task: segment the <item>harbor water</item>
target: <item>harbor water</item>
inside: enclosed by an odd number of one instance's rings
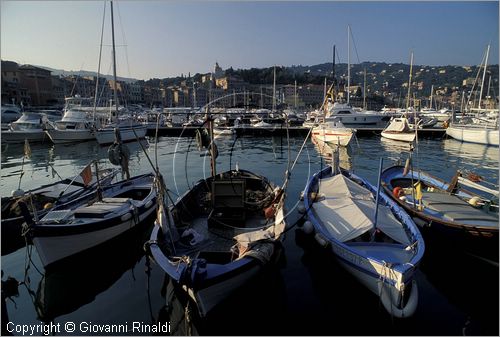
[[[153,224],[148,224],[72,263],[46,273],[33,246],[16,247],[9,250],[2,245],[2,281],[10,276],[21,282],[18,295],[6,300],[8,319],[14,325],[65,324],[71,322],[82,328],[73,333],[61,329],[56,335],[116,335],[98,330],[106,325],[122,325],[127,328],[118,335],[150,335],[154,333],[132,328],[138,323],[168,322],[170,334],[235,335],[499,335],[499,265],[464,253],[461,248],[426,240],[426,252],[416,275],[419,293],[417,312],[411,318],[393,319],[385,310],[377,297],[341,268],[329,252],[321,248],[300,230],[300,215],[297,210],[300,194],[311,175],[329,163],[328,159],[320,155],[316,146],[308,140],[291,174],[286,199],[288,230],[286,234],[279,264],[253,280],[203,318],[199,318],[192,304],[188,304],[182,292],[172,291],[170,283],[161,269],[144,254],[143,244],[147,241]],[[23,160],[23,144],[2,145],[0,185],[3,197],[20,187],[27,190],[77,174],[92,160],[97,160],[100,168],[113,167],[108,159],[107,147],[100,147],[95,141],[69,145],[31,144],[31,158]],[[304,137],[242,137],[226,136],[217,139],[218,153],[217,172],[237,167],[263,175],[277,184],[283,184],[287,167],[293,163],[303,142]],[[420,139],[413,155],[415,167],[449,181],[457,170],[472,171],[492,183],[498,184],[499,148],[457,142],[452,139]],[[156,147],[153,138],[143,143],[150,158],[157,161],[173,200],[181,195],[198,180],[210,175],[210,157],[199,151],[193,137],[159,137]],[[340,164],[375,184],[377,180],[379,159],[384,158],[384,168],[408,158],[408,146],[373,136],[358,138],[351,148],[340,152]],[[152,168],[139,143],[130,143],[130,173],[134,175],[151,172]]]

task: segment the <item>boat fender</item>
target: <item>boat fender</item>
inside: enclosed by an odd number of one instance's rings
[[[298,204],[297,209],[300,214],[304,214],[306,211],[306,209],[303,203],[302,202]]]
[[[307,234],[312,234],[314,232],[314,228],[311,222],[312,221],[305,221],[303,225],[303,226],[302,230]]]
[[[314,236],[315,239],[321,247],[326,248],[328,246],[328,242],[320,233],[316,233]]]
[[[55,205],[54,204],[49,202],[47,203],[43,206],[43,210],[44,209],[46,210],[51,208]]]
[[[207,274],[207,264],[205,259],[196,259],[192,262],[191,271],[191,275],[192,285],[193,287],[197,285],[204,280]]]
[[[264,214],[266,219],[272,219],[274,217],[275,213],[275,209],[274,205],[272,205],[264,209]]]
[[[412,280],[412,284],[411,291],[410,295],[406,303],[403,308],[398,308],[395,303],[391,303],[390,289],[388,289],[388,285],[382,282],[379,282],[379,292],[381,301],[385,309],[393,316],[399,318],[403,318],[412,316],[416,310],[418,302],[418,291],[417,282],[414,280]]]
[[[399,198],[403,195],[404,195],[404,190],[400,187],[398,186],[394,188],[392,192],[394,197]]]
[[[471,206],[476,207],[480,206],[480,203],[481,199],[477,196],[475,196],[471,198],[468,202]]]
[[[121,221],[125,221],[129,220],[132,216],[132,214],[128,212],[129,213],[127,213],[122,216],[121,217],[120,219]]]
[[[11,192],[11,196],[16,198],[19,197],[23,196],[24,194],[25,193],[23,189],[16,189],[18,190],[14,190]]]
[[[130,157],[130,152],[127,146],[118,143],[114,143],[109,147],[108,152],[108,157],[110,161],[113,165],[119,166],[122,164],[122,160],[126,160],[128,161]]]

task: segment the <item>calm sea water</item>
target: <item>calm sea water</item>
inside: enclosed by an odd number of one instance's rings
[[[226,335],[499,335],[498,267],[460,253],[460,247],[443,251],[432,245],[427,245],[425,255],[416,277],[419,290],[419,304],[414,316],[407,319],[393,319],[386,313],[378,299],[341,268],[329,253],[319,248],[296,227],[287,232],[280,266],[255,279],[202,320],[198,319],[193,308],[186,306],[192,323],[185,322],[186,304],[182,293],[171,293],[161,269],[145,257],[142,246],[149,236],[152,224],[138,230],[73,265],[45,274],[35,249],[22,248],[1,258],[3,281],[9,276],[25,282],[19,288],[19,296],[6,301],[9,320],[15,324],[36,324],[43,322],[86,324],[121,324],[131,327],[133,322],[151,323],[157,320],[169,321],[172,334],[196,333]],[[5,195],[18,188],[20,172],[24,171],[20,186],[25,190],[58,180],[56,172],[63,178],[78,174],[90,160],[98,159],[100,167],[112,167],[107,158],[107,149],[93,142],[69,145],[32,145],[32,158],[22,161],[22,145],[2,146],[1,192]],[[294,160],[303,141],[300,137],[291,138],[288,149],[286,137],[250,138],[218,138],[217,170],[221,171],[238,166],[266,176],[276,183],[282,184],[287,165]],[[449,139],[420,139],[415,162],[421,169],[449,181],[457,169],[472,171],[498,185],[499,154],[498,148],[462,143]],[[157,160],[173,196],[183,194],[190,185],[210,174],[209,158],[197,150],[195,142],[191,138],[161,137],[157,145]],[[341,164],[376,184],[379,159],[384,157],[384,168],[407,158],[407,148],[374,136],[359,139],[351,150],[341,152]],[[295,208],[308,177],[327,163],[309,140],[293,169],[287,195],[288,223],[292,226],[300,216]],[[152,167],[138,144],[127,144],[131,152],[130,167],[132,175],[150,172]],[[79,335],[105,335],[97,331],[77,331]],[[147,152],[154,162],[155,145],[148,145]],[[166,308],[166,295],[171,305]]]

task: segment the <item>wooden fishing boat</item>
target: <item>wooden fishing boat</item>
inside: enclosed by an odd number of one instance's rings
[[[44,185],[40,187],[25,192],[19,189],[13,192],[13,196],[0,198],[2,206],[1,211],[2,255],[25,245],[25,241],[22,235],[25,219],[19,207],[21,202],[26,203],[30,217],[35,218],[35,213],[38,218],[45,216],[49,210],[54,210],[68,208],[77,205],[95,198],[98,181],[101,186],[108,186],[119,171],[112,169],[103,169],[99,171],[97,180],[96,173],[92,174],[90,166],[87,167],[90,172],[89,181],[85,182],[82,174],[53,183]],[[6,247],[10,247],[11,249],[4,250]]]
[[[83,203],[74,208],[66,209],[52,210],[32,226],[31,235],[41,261],[46,268],[58,262],[88,250],[112,239],[143,223],[150,215],[154,214],[156,199],[156,191],[153,186],[154,174],[144,174],[103,187],[101,195],[91,204]]]
[[[460,188],[456,183],[462,180],[458,175],[453,179],[454,183],[448,183],[425,172],[409,169],[406,175],[404,166],[396,165],[385,169],[381,176],[385,192],[389,195],[414,218],[420,226],[443,239],[442,243],[450,242],[454,249],[469,251],[480,256],[498,261],[499,238],[498,233],[499,229],[498,206],[494,207],[491,202],[466,189]],[[419,193],[415,186],[420,181]],[[498,201],[498,191],[494,191]]]
[[[304,193],[304,203],[310,223],[306,222],[303,228],[310,227],[315,233],[315,238],[322,246],[329,247],[341,265],[364,285],[379,297],[385,309],[394,317],[409,317],[415,312],[418,302],[418,289],[416,281],[413,276],[425,250],[424,242],[418,229],[409,216],[392,200],[361,177],[341,169],[339,173],[333,174],[336,170],[329,166],[314,175],[307,184]]]
[[[201,317],[205,315],[214,307],[267,266],[275,262],[285,226],[284,204],[285,193],[262,176],[243,170],[230,170],[199,181],[168,210],[161,204],[158,209],[157,224],[154,228],[149,243],[151,254],[159,266],[179,285],[183,288],[196,303]]]

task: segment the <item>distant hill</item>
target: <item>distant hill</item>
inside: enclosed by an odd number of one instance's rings
[[[88,71],[84,70],[76,71],[69,71],[60,69],[56,69],[44,66],[36,65],[34,65],[34,66],[48,70],[52,72],[52,75],[59,76],[61,75],[66,76],[70,76],[72,75],[84,77],[82,76],[97,76],[97,72]],[[132,78],[128,78],[117,76],[118,81],[132,82],[139,81],[136,79]],[[107,75],[99,74],[100,77],[104,77],[109,80],[113,79],[113,75]]]
[[[367,90],[371,93],[378,94],[382,92],[390,92],[404,94],[403,86],[408,80],[410,65],[401,63],[367,62],[351,65],[351,85],[358,85],[363,86],[365,70]],[[454,66],[450,65],[438,66],[414,65],[412,81],[416,85],[413,89],[415,94],[425,96],[430,95],[431,86],[434,85],[434,89],[445,88],[456,90],[467,90],[463,85],[463,80],[475,78],[478,70],[478,66]],[[293,84],[296,80],[298,85],[311,84],[324,84],[325,77],[330,85],[332,78],[332,63],[324,63],[310,66],[304,65],[281,66],[276,68],[276,84]],[[268,85],[273,82],[273,67],[264,68],[236,69],[231,67],[225,70],[226,75],[241,77],[246,83]],[[497,95],[499,91],[499,70],[498,65],[489,65],[486,83],[491,79],[490,85],[493,96]],[[179,85],[186,80],[186,75],[161,79],[155,78],[144,81],[147,85],[157,86],[161,83],[166,86]],[[60,75],[97,76],[96,72],[83,70],[77,71],[70,71],[42,66],[37,66],[51,71],[53,75]],[[340,63],[335,65],[335,75],[339,82],[343,76],[346,83],[347,71],[347,63]],[[132,78],[118,77],[119,81],[134,82],[139,80]],[[191,77],[191,80],[200,81],[202,74],[197,73]],[[112,75],[104,75],[99,75],[108,79],[112,79]]]

